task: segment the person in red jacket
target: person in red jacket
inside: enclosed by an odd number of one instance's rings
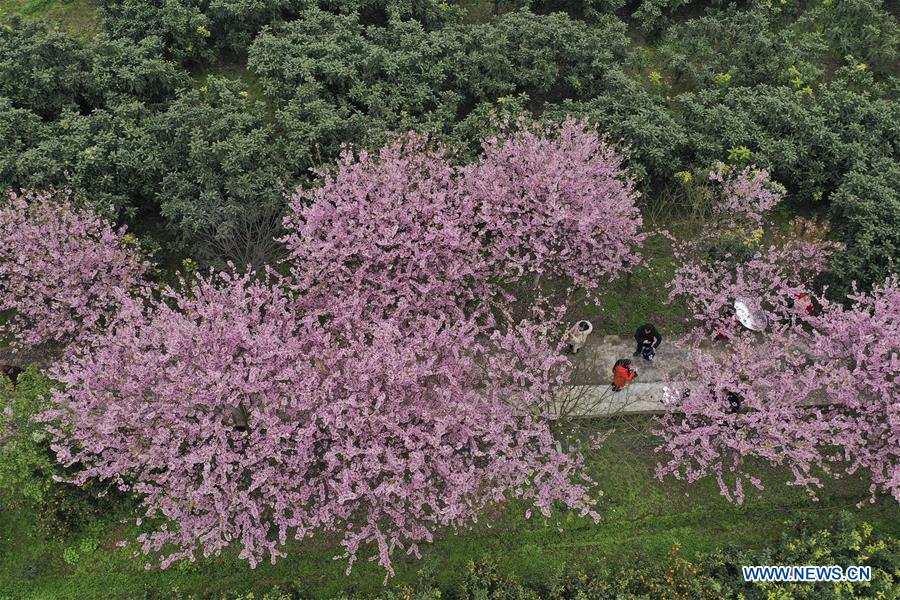
[[[794,310],[797,314],[802,316],[804,312],[807,315],[812,315],[814,308],[812,301],[806,297],[804,293],[800,292],[795,294],[792,302]]]
[[[637,376],[637,372],[634,368],[630,359],[620,359],[615,364],[613,368],[613,379],[612,390],[617,392],[622,390],[626,385],[634,380]]]

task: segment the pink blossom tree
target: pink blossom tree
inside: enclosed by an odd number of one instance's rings
[[[838,246],[827,240],[827,229],[809,220],[795,219],[785,233],[766,233],[765,212],[776,206],[783,196],[783,187],[769,180],[767,172],[748,167],[737,173],[720,163],[709,176],[716,188],[711,220],[695,238],[673,242],[673,252],[678,264],[674,278],[669,284],[669,300],[684,299],[698,325],[696,333],[725,339],[736,334],[741,328],[734,318],[733,303],[736,298],[746,296],[757,299],[770,321],[790,320],[797,315],[793,307],[797,298],[812,298],[811,286],[827,266],[829,258]]]
[[[486,254],[510,278],[532,273],[572,280],[578,286],[594,290],[604,279],[611,279],[631,269],[638,259],[635,253],[646,237],[641,233],[642,218],[635,202],[639,195],[624,168],[625,158],[584,122],[571,120],[536,130],[528,128],[484,140],[481,160],[465,170],[465,191],[477,202],[480,233]]]
[[[738,297],[747,296],[758,300],[769,321],[791,320],[798,315],[794,307],[797,298],[811,298],[813,294],[812,285],[827,266],[829,258],[836,246],[823,238],[822,229],[807,221],[798,220],[793,223],[792,230],[779,243],[753,249],[749,259],[735,262],[732,255],[697,260],[696,252],[703,244],[702,238],[676,245],[674,253],[680,263],[670,284],[670,301],[679,298],[684,299],[698,325],[697,334],[728,338],[738,333],[742,326],[734,319],[733,301]]]
[[[900,359],[895,342],[890,342],[900,331],[900,286],[895,275],[870,294],[853,296],[854,303],[849,309],[819,297],[824,307],[822,314],[805,317],[802,323],[785,323],[762,336],[747,332],[734,337],[722,346],[695,350],[687,382],[671,386],[666,395],[670,409],[660,422],[661,450],[669,455],[668,461],[657,466],[657,477],[674,476],[692,481],[714,475],[727,499],[743,502],[746,482],[761,490],[764,485],[757,471],[761,462],[789,468],[794,477],[790,483],[814,491],[824,477],[855,475],[871,478],[871,501],[882,491],[900,501],[900,437],[898,433]]]
[[[416,315],[452,314],[459,317],[465,304],[489,297],[493,292],[487,284],[491,269],[474,234],[476,220],[474,203],[460,190],[458,169],[451,165],[443,147],[429,147],[428,138],[412,133],[389,142],[375,156],[363,151],[356,157],[348,148],[341,154],[335,174],[321,173],[322,186],[308,190],[300,189],[293,195],[285,224],[288,234],[283,240],[289,251],[289,263],[302,307],[340,320],[369,321],[390,318],[399,323]]]
[[[178,559],[214,554],[234,542],[242,545],[241,557],[251,562],[280,557],[289,536],[301,540],[323,530],[339,534],[351,566],[364,544],[376,548],[374,558],[391,574],[391,558],[399,549],[418,556],[418,544],[430,541],[438,528],[471,524],[488,504],[521,497],[546,515],[556,503],[593,515],[589,481],[581,477],[582,457],[557,451],[546,421],[519,408],[546,403],[551,389],[565,377],[565,362],[525,326],[488,340],[474,320],[419,315],[411,328],[383,319],[365,330],[324,328],[316,314],[298,312],[292,295],[278,282],[228,273],[200,278],[181,291],[167,290],[162,300],[129,300],[90,349],[55,368],[54,376],[66,386],[54,394],[55,409],[43,415],[61,462],[85,465],[74,483],[93,478],[110,480],[143,496],[149,530],[139,538],[144,553],[162,553],[163,567]]]
[[[547,274],[590,288],[629,269],[643,237],[633,182],[624,173],[622,157],[603,139],[581,122],[569,121],[560,126],[537,132],[526,130],[485,141],[483,157],[474,165],[455,167],[444,149],[413,133],[401,136],[380,150],[377,155],[343,153],[335,175],[324,175],[321,187],[296,192],[285,224],[294,286],[304,307],[341,319],[391,318],[399,322],[417,315],[453,314],[456,318],[489,308],[502,308],[511,298],[506,292],[526,273]],[[527,301],[538,305],[537,290]]]
[[[835,459],[846,463],[848,472],[853,473],[860,469],[870,474],[872,499],[878,491],[889,493],[900,502],[900,347],[896,338],[900,332],[900,278],[895,274],[869,294],[853,294],[849,299],[854,303],[848,308],[822,299],[823,312],[812,318],[812,351],[814,358],[813,374],[816,384],[828,392],[829,405],[826,417],[831,426],[830,441],[840,449]]]
[[[143,274],[148,267],[138,251],[127,243],[124,229],[117,229],[88,209],[76,207],[67,196],[46,192],[28,192],[22,195],[10,194],[0,206],[0,305],[0,311],[10,311],[10,318],[0,325],[0,335],[10,338],[14,351],[45,345],[63,345],[80,339],[85,334],[102,326],[116,309],[121,294],[141,284]]]
[[[642,239],[632,182],[623,174],[622,160],[599,136],[572,121],[553,131],[519,133],[485,143],[485,155],[477,165],[456,166],[447,151],[415,133],[399,136],[375,154],[343,152],[334,174],[323,173],[320,187],[295,193],[286,220],[289,276],[225,273],[198,278],[178,290],[163,290],[162,299],[124,295],[107,328],[52,372],[66,386],[54,395],[55,408],[43,415],[62,463],[84,465],[75,484],[99,477],[143,497],[149,530],[140,539],[143,553],[162,553],[162,563],[214,553],[236,541],[251,564],[281,556],[288,536],[301,540],[321,531],[338,532],[351,566],[364,544],[377,548],[374,558],[391,574],[392,556],[401,549],[413,554],[442,527],[470,525],[487,505],[519,497],[546,515],[556,503],[597,518],[579,454],[559,451],[546,414],[571,368],[550,342],[551,318],[540,325],[510,318],[496,322],[511,301],[510,287],[527,273],[547,273],[589,288],[627,268],[630,254]]]
[[[709,180],[717,185],[720,198],[714,205],[714,214],[721,219],[726,226],[741,227],[747,224],[762,225],[766,213],[780,203],[785,193],[784,187],[771,180],[767,171],[749,165],[739,171],[719,161],[708,175]]]
[[[657,465],[656,476],[661,479],[670,476],[692,482],[710,476],[714,476],[727,500],[743,503],[747,485],[763,490],[761,470],[766,465],[786,468],[794,475],[791,484],[803,487],[812,492],[821,485],[820,478],[828,461],[823,444],[832,429],[815,403],[819,389],[811,379],[810,358],[797,348],[801,343],[792,327],[785,326],[761,339],[748,333],[733,337],[724,348],[695,349],[682,382],[671,384],[666,391],[667,413],[660,418],[657,434],[663,439],[658,449],[668,456],[667,461]]]
[[[812,284],[825,267],[827,256],[836,247],[824,239],[825,230],[797,220],[786,234],[773,236],[773,244],[752,251],[748,257],[710,257],[702,252],[704,240],[717,234],[711,230],[703,234],[700,241],[676,245],[676,254],[684,261],[671,284],[672,297],[685,297],[697,321],[691,365],[667,391],[668,412],[660,419],[660,448],[670,458],[657,467],[657,477],[673,476],[693,481],[713,475],[727,499],[743,502],[747,484],[763,489],[758,469],[762,462],[788,468],[794,476],[790,484],[804,487],[812,494],[823,478],[858,473],[871,477],[872,501],[879,490],[898,497],[897,372],[900,365],[894,340],[900,330],[897,308],[897,280],[893,277],[871,295],[854,295],[855,305],[848,309],[813,293]],[[772,206],[772,198],[754,199],[752,190],[766,189],[759,180],[739,186],[746,191],[724,201],[719,216],[737,228],[739,223],[764,224],[758,217],[759,207]],[[770,326],[763,334],[746,331],[728,314],[732,301],[741,294],[761,298]],[[792,299],[814,299],[823,308],[817,315],[791,307]],[[708,333],[716,333],[720,343],[709,344]]]

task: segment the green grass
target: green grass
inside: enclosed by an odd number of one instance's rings
[[[494,2],[490,0],[461,0],[458,5],[466,10],[466,15],[463,21],[467,24],[479,24],[491,22],[495,17],[494,12]]]
[[[623,275],[613,282],[601,287],[599,304],[585,306],[583,317],[591,321],[597,332],[606,335],[630,335],[641,325],[648,322],[654,323],[664,335],[684,332],[688,323],[689,314],[683,302],[668,302],[668,291],[665,286],[674,276],[676,265],[669,242],[655,235],[647,239],[641,251],[642,263],[634,269],[631,275]]]
[[[663,561],[675,543],[688,558],[726,544],[757,548],[775,543],[790,521],[803,515],[825,528],[836,511],[847,508],[885,534],[900,535],[900,507],[889,498],[856,510],[854,504],[867,497],[865,483],[854,478],[828,484],[819,494],[819,502],[812,502],[802,491],[772,482],[764,493],[750,495],[744,508],[726,503],[711,480],[688,485],[675,481],[658,482],[652,475],[656,458],[645,418],[622,423],[604,448],[590,455],[588,469],[605,493],[598,506],[603,518],[599,525],[563,511],[550,518],[523,519],[524,506],[512,504],[495,510],[469,531],[442,533],[434,544],[423,547],[423,560],[396,559],[397,577],[388,585],[395,586],[416,581],[419,570],[428,567],[444,589],[457,586],[468,561],[490,556],[501,569],[534,586],[567,563],[588,570]],[[27,507],[7,505],[0,512],[0,597],[29,599],[171,597],[177,593],[214,597],[294,584],[314,598],[327,598],[342,593],[380,593],[384,573],[362,556],[349,577],[344,575],[345,561],[331,559],[341,551],[334,541],[321,538],[290,545],[289,556],[275,565],[263,564],[253,571],[231,552],[195,567],[144,571],[144,558],[132,558],[127,550],[115,548],[115,540],[136,535],[134,528],[117,522],[124,515],[112,515],[94,528],[62,543],[39,536],[32,512]],[[83,553],[71,565],[63,559],[66,548],[78,548],[85,537],[100,541],[99,549]],[[770,475],[776,480],[785,476],[774,470]]]
[[[43,20],[58,26],[85,41],[92,39],[100,30],[100,21],[96,5],[92,0],[0,0],[0,20],[4,20],[15,15],[28,19],[36,19]]]

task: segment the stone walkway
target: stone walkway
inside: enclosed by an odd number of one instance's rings
[[[671,336],[664,338],[653,362],[648,362],[640,357],[632,357],[636,344],[632,337],[610,336],[590,336],[586,345],[574,359],[575,371],[572,384],[560,395],[557,412],[564,416],[585,418],[604,417],[626,414],[659,414],[666,411],[663,402],[665,386],[678,385],[689,361],[690,351],[683,337]],[[611,391],[612,367],[619,358],[631,358],[638,372],[638,378],[619,393]],[[818,391],[802,400],[802,404],[808,406],[823,406],[830,402],[826,391]]]
[[[573,378],[574,385],[568,387],[560,401],[560,413],[587,417],[610,416],[618,414],[645,414],[662,413],[665,409],[662,402],[665,385],[673,383],[688,363],[689,353],[682,338],[667,336],[663,341],[653,362],[648,362],[640,357],[632,357],[636,345],[632,337],[618,336],[599,336],[591,335],[585,346],[574,359],[575,371]],[[631,358],[638,372],[638,378],[621,392],[613,392],[610,387],[612,380],[612,368],[616,361],[622,358]]]

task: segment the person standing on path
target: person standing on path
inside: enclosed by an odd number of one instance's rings
[[[663,338],[652,324],[648,323],[639,327],[636,331],[634,336],[636,341],[636,349],[633,356],[642,356],[645,360],[650,361],[654,359],[656,347],[658,348]]]
[[[573,327],[568,330],[563,339],[565,344],[564,351],[567,354],[571,353],[576,354],[582,349],[586,342],[587,337],[590,335],[593,329],[591,323],[585,320],[580,320]]]
[[[637,372],[634,368],[631,360],[626,358],[626,359],[617,360],[613,368],[613,379],[612,390],[616,392],[621,391],[626,385],[634,380],[637,376]]]

